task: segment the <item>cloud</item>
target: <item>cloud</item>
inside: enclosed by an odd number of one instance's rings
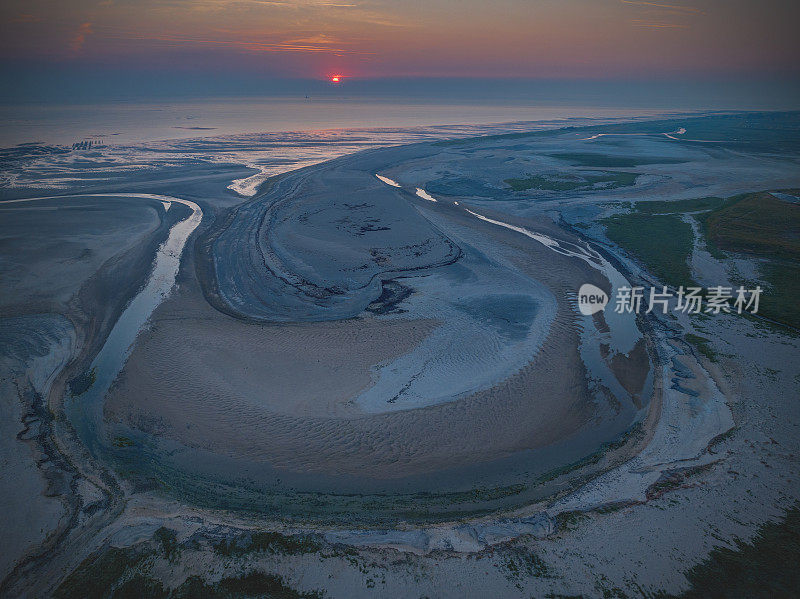
[[[339,23],[346,22],[362,25],[366,24],[385,27],[407,27],[416,23],[406,16],[398,15],[396,11],[348,0],[165,0],[161,0],[153,6],[160,12],[175,14],[189,14],[228,13],[237,14],[249,12],[255,17],[286,19],[324,19]]]
[[[663,22],[653,21],[641,19],[631,19],[631,24],[635,26],[642,27],[665,29],[684,29],[688,28],[688,25],[676,23]]]
[[[321,0],[307,0],[303,2],[293,1],[267,0],[231,0],[233,3],[242,4],[273,5],[280,6],[287,6],[295,8],[306,7],[321,7],[344,8],[356,7],[359,5],[352,3],[340,2]]]
[[[672,4],[642,0],[620,0],[621,3],[633,7],[639,18],[634,18],[629,21],[632,26],[656,29],[687,29],[691,26],[694,19],[706,15],[703,11],[697,8],[680,4]]]
[[[656,8],[668,11],[686,14],[694,14],[703,15],[706,13],[699,9],[692,7],[680,5],[658,3],[636,0],[619,0],[625,4],[651,8]]]
[[[71,40],[69,45],[70,51],[74,54],[79,54],[83,47],[88,36],[93,33],[91,22],[84,22],[79,26],[78,30]]]
[[[184,9],[204,12],[224,10],[236,7],[276,7],[303,10],[314,8],[356,8],[358,4],[341,0],[190,0],[168,0],[160,3],[161,8],[165,6],[180,9]]]
[[[227,47],[253,52],[292,52],[315,53],[319,52],[352,53],[343,42],[325,35],[317,35],[278,39],[259,38],[241,39],[231,39],[202,35],[187,35],[170,32],[161,33],[136,31],[110,27],[100,26],[95,34],[105,39],[148,41],[171,45],[183,45]]]

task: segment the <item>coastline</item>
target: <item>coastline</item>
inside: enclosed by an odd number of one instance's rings
[[[223,527],[229,537],[249,531],[273,531],[290,537],[319,536],[327,547],[345,545],[366,550],[390,550],[422,555],[440,552],[480,554],[524,537],[551,539],[565,533],[570,518],[594,518],[608,510],[614,511],[658,501],[664,491],[683,489],[693,477],[708,476],[721,458],[713,453],[731,434],[734,423],[726,404],[727,393],[714,368],[686,343],[669,337],[688,325],[652,319],[640,321],[654,368],[653,395],[639,429],[620,444],[612,442],[605,454],[560,465],[556,491],[546,498],[533,498],[515,505],[516,499],[487,508],[492,513],[468,512],[454,519],[446,514],[426,521],[386,519],[392,530],[366,522],[326,523],[325,519],[271,518],[183,504],[137,481],[106,473],[83,459],[81,447],[65,440],[66,428],[55,435],[74,463],[80,463],[84,477],[106,493],[80,535],[82,539],[92,538],[79,556],[61,557],[45,569],[55,572],[66,563],[74,564],[113,537],[124,537],[139,526],[152,533],[152,527],[143,523],[165,517],[183,534],[197,529],[195,518],[207,525]],[[191,297],[194,303],[213,297],[221,298],[211,305],[220,313],[218,305],[227,305],[212,285],[208,262],[215,238],[215,226],[202,225],[188,245],[179,270],[180,291],[155,311],[160,313],[145,337],[182,312],[176,304],[170,310],[169,301]],[[701,393],[708,408],[709,421],[686,419],[686,394],[666,386],[688,368],[694,378],[681,381],[681,388]],[[497,218],[564,237],[594,244],[594,240],[545,219],[513,217],[500,212]],[[57,398],[65,394],[67,381],[84,370],[76,360],[51,383],[49,404],[58,410]],[[639,268],[595,245],[631,281],[649,282]],[[445,203],[411,198],[417,211],[451,211]],[[58,552],[57,545],[79,531],[64,527],[64,533],[44,551],[48,559]],[[19,580],[24,569],[38,567],[45,556],[19,566],[13,578]],[[78,332],[101,345],[101,327]],[[510,235],[501,239],[519,254],[525,240],[515,240]],[[481,214],[491,214],[486,207],[459,199],[459,203]],[[74,516],[87,505],[85,488],[72,508]],[[270,179],[252,201],[257,201],[272,190],[277,179]],[[671,426],[684,431],[685,437],[671,437],[664,432]],[[361,155],[337,160],[338,164],[364,160]],[[258,319],[238,318],[240,325],[254,326]],[[303,170],[310,173],[331,166],[326,163]],[[387,271],[375,276],[393,279],[397,271]],[[228,318],[237,311],[229,307],[223,317]],[[227,218],[224,213],[215,213],[217,221]],[[464,221],[459,227],[478,226]],[[212,319],[210,311],[200,317]],[[365,323],[347,318],[343,322]],[[490,234],[489,230],[476,229],[482,234]],[[77,525],[77,515],[68,525]],[[418,337],[408,341],[415,346]],[[424,327],[417,332],[426,336]]]

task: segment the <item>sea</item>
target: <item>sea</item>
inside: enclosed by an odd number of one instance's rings
[[[107,102],[95,104],[50,104],[0,105],[0,147],[6,148],[22,144],[68,145],[86,140],[108,145],[257,133],[304,132],[337,129],[342,130],[385,128],[398,129],[438,126],[495,126],[508,123],[543,122],[568,125],[574,122],[628,120],[664,113],[643,108],[518,104],[455,103],[392,100],[370,101],[348,98],[277,98],[242,99],[238,98],[165,102]]]
[[[252,169],[253,175],[232,181],[230,188],[243,197],[250,197],[268,177],[368,148],[432,140],[600,124],[688,114],[643,108],[549,104],[534,102],[454,102],[423,98],[291,97],[275,97],[143,102],[107,101],[93,104],[57,103],[0,104],[0,156],[11,157],[0,161],[0,189],[22,186],[65,188],[79,178],[93,177],[100,179],[113,169],[119,171],[195,160],[244,165]],[[75,150],[67,153],[40,150],[41,145]],[[17,158],[26,157],[23,165]]]

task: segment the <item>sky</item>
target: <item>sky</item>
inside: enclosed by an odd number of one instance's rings
[[[800,21],[800,4],[794,0],[703,0],[692,2],[621,0],[205,0],[4,0],[0,5],[0,64],[6,83],[23,73],[148,73],[156,77],[184,76],[324,79],[334,74],[344,75],[343,81],[402,78],[487,78],[611,80],[618,79],[780,79],[797,81],[800,68],[800,43],[795,29]]]

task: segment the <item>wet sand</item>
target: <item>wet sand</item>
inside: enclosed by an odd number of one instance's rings
[[[8,491],[3,496],[5,550],[0,565],[0,575],[8,574],[11,566],[38,547],[47,546],[71,526],[76,503],[69,488],[75,472],[57,451],[53,431],[53,413],[45,403],[56,383],[72,366],[77,369],[91,350],[101,340],[125,301],[147,275],[153,251],[171,224],[158,204],[103,198],[74,197],[0,204],[0,271],[3,277],[3,293],[1,298],[0,371],[4,374],[0,390],[0,404],[5,415],[0,447],[3,458],[2,487]]]
[[[195,295],[194,300],[181,294],[169,299],[154,315],[152,327],[137,345],[120,380],[107,399],[107,415],[125,418],[129,423],[153,421],[153,431],[199,447],[266,460],[278,467],[313,472],[341,472],[372,476],[400,476],[458,464],[495,459],[513,451],[545,445],[577,430],[593,411],[580,407],[587,393],[577,350],[577,333],[572,312],[564,305],[540,354],[542,359],[496,387],[452,404],[394,414],[367,417],[348,401],[370,382],[370,367],[401,353],[422,340],[434,324],[412,320],[383,322],[366,318],[329,323],[275,326],[247,324],[214,311]],[[554,364],[572,364],[567,378]],[[333,376],[321,382],[316,376],[325,373]],[[525,391],[535,380],[535,392]]]
[[[177,530],[184,561],[179,568],[154,553],[154,575],[174,588],[189,571],[208,575],[208,564],[219,564],[213,543],[264,528],[285,532],[286,503],[295,502],[294,516],[309,515],[337,495],[352,516],[332,518],[329,527],[297,519],[288,531],[321,534],[332,554],[246,556],[242,562],[280,572],[302,589],[326,588],[333,596],[370,595],[369,576],[384,576],[386,596],[406,596],[409,587],[431,595],[456,596],[478,589],[500,595],[560,593],[593,595],[608,580],[622,587],[644,579],[646,588],[679,590],[686,583],[681,571],[703,557],[717,539],[743,536],[796,496],[795,408],[786,404],[798,382],[791,357],[797,342],[728,319],[706,323],[715,343],[735,345],[745,372],[724,356],[722,371],[674,337],[694,323],[647,320],[645,340],[624,356],[605,344],[608,323],[578,319],[571,299],[580,283],[608,284],[595,269],[510,230],[477,220],[458,207],[575,244],[581,240],[553,223],[553,218],[594,218],[613,200],[702,195],[774,183],[784,188],[794,176],[777,158],[714,147],[703,151],[661,134],[679,128],[673,126],[649,137],[592,136],[587,132],[564,131],[535,140],[481,140],[460,145],[418,146],[367,153],[296,173],[273,195],[255,194],[275,220],[250,219],[252,227],[235,230],[226,252],[217,247],[218,272],[236,279],[239,293],[208,269],[216,234],[231,221],[225,207],[239,202],[230,195],[214,199],[231,182],[218,174],[216,190],[187,171],[162,185],[203,190],[204,237],[186,253],[176,289],[155,313],[105,404],[111,430],[121,435],[109,461],[91,459],[67,443],[68,429],[55,434],[88,475],[63,495],[84,506],[68,528],[72,540],[42,552],[35,589],[49,589],[96,548],[136,545],[164,524]],[[502,183],[508,176],[599,171],[550,154],[577,145],[581,153],[593,150],[680,161],[638,165],[635,185],[565,193],[542,190],[512,193]],[[80,359],[54,378],[78,374],[132,290],[116,288],[146,272],[141,245],[105,268],[102,285],[84,286],[70,305],[97,309],[101,320],[75,319]],[[438,334],[476,375],[461,392],[445,398],[449,361],[429,349]],[[411,381],[410,356],[422,359],[442,384],[416,379],[395,398],[362,400],[379,381]],[[541,558],[555,575],[511,579],[506,572],[525,551]],[[594,461],[595,452],[635,422],[642,422],[642,436]],[[254,492],[263,509],[260,516],[195,506],[236,508],[236,490]],[[134,469],[102,470],[127,452],[131,462],[157,464],[144,480]],[[545,485],[537,474],[560,470],[570,470],[570,484]],[[365,529],[358,510],[384,514],[390,526]],[[618,256],[626,276],[649,278],[637,265]],[[608,388],[591,381],[590,369],[609,368]],[[346,561],[358,545],[370,574]],[[381,489],[392,494],[378,503],[374,494],[358,504],[351,497]],[[50,406],[58,411],[65,387],[56,380]],[[373,176],[380,171],[401,186],[392,191]],[[256,251],[231,268],[236,248]],[[402,244],[404,225],[414,229],[413,244]],[[742,432],[724,435],[732,424],[729,403]],[[335,557],[338,543],[350,545],[346,558]],[[494,298],[475,309],[478,291]],[[452,322],[466,334],[445,337]],[[39,504],[42,521],[58,517]],[[395,232],[373,244],[386,225]],[[251,204],[240,214],[265,214]],[[422,187],[436,202],[414,194]],[[188,480],[195,494],[181,494]]]
[[[301,171],[273,186],[266,197],[244,206],[242,213],[222,221],[222,234],[210,234],[217,280],[205,278],[202,254],[188,257],[188,264],[198,261],[202,285],[187,279],[156,311],[106,401],[106,418],[136,440],[130,456],[138,454],[139,432],[165,446],[147,458],[165,461],[161,470],[211,488],[217,483],[238,487],[236,471],[247,471],[248,484],[273,494],[296,490],[343,495],[393,490],[408,493],[464,492],[471,489],[531,483],[545,472],[577,461],[629,429],[651,397],[641,387],[650,361],[618,356],[613,370],[625,373],[625,386],[638,386],[637,403],[590,390],[581,352],[584,326],[568,299],[584,281],[607,287],[604,277],[583,261],[558,253],[513,231],[480,221],[462,209],[389,190],[371,172],[385,153],[364,162],[364,157]],[[489,261],[503,274],[495,285],[539,285],[550,292],[537,300],[540,310],[511,329],[502,320],[490,326],[501,327],[482,350],[469,353],[469,327],[462,329],[463,347],[453,346],[452,353],[476,364],[489,363],[478,387],[437,402],[394,407],[392,397],[383,398],[386,407],[369,413],[356,400],[397,357],[420,352],[429,338],[464,308],[441,305],[440,318],[419,317],[430,293],[462,293],[481,283],[481,261]],[[253,214],[279,200],[304,224],[316,205],[330,211],[331,229],[342,220],[330,202],[341,188],[357,190],[346,201],[359,203],[359,193],[380,210],[401,210],[404,218],[363,216],[360,223],[389,223],[393,236],[353,247],[347,243],[348,235],[363,236],[360,228],[348,227],[343,241],[328,240],[328,253],[293,254],[274,228],[259,229],[259,223],[273,222]],[[386,281],[399,281],[413,292],[386,314],[363,311],[378,298]],[[407,228],[441,241],[419,242],[423,248],[439,244],[452,259],[430,261],[426,252],[407,254],[402,232]],[[492,355],[505,347],[530,352],[511,373],[494,364]],[[519,223],[573,243],[580,242],[544,217]],[[250,242],[263,249],[276,235],[283,245],[277,256],[259,263],[259,252],[236,253]],[[365,260],[357,253],[382,256],[356,281],[347,265]],[[429,283],[444,269],[460,269],[450,285]],[[305,193],[304,184],[324,188],[329,180],[337,183],[327,194]],[[316,293],[333,287],[341,275],[352,281],[350,289]],[[274,313],[283,321],[292,315],[321,322],[269,322]],[[208,295],[227,302],[223,313],[205,302]],[[302,506],[283,504],[294,515],[302,514]],[[546,296],[554,299],[552,317],[545,309]],[[278,276],[278,271],[302,272],[302,277]],[[222,493],[218,504],[232,506]],[[236,294],[247,288],[247,302]],[[286,262],[289,254],[304,264]],[[303,236],[301,224],[292,233]],[[304,207],[292,206],[294,196]]]

